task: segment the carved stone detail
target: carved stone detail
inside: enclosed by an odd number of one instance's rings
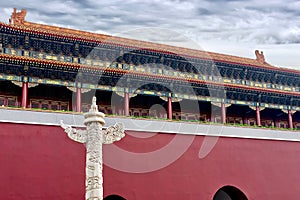
[[[69,138],[77,142],[84,143],[86,144],[86,191],[85,200],[103,200],[103,177],[102,173],[103,167],[102,148],[102,144],[110,144],[116,141],[120,140],[125,136],[124,131],[123,125],[118,123],[113,126],[109,127],[105,130],[102,130],[102,126],[105,124],[104,117],[104,113],[98,111],[98,108],[96,104],[96,97],[93,97],[93,100],[91,108],[88,113],[84,115],[85,118],[84,123],[87,127],[86,130],[78,130],[66,125],[61,121],[61,126],[67,134]]]
[[[118,123],[113,126],[108,127],[107,129],[102,131],[103,133],[103,143],[106,144],[112,144],[113,142],[121,140],[125,135],[124,131],[124,127],[123,124]]]
[[[85,130],[79,130],[75,129],[70,126],[65,125],[61,119],[60,124],[61,122],[61,126],[67,134],[69,138],[77,142],[82,143],[86,143],[87,137],[87,131]]]

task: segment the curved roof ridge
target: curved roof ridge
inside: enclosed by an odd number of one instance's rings
[[[268,63],[262,63],[255,59],[225,54],[184,47],[174,46],[166,44],[163,44],[121,37],[103,34],[97,33],[87,32],[89,31],[78,30],[56,26],[35,23],[33,22],[23,21],[22,23],[8,24],[0,22],[2,25],[14,27],[20,29],[24,29],[28,31],[40,32],[48,34],[53,34],[59,36],[68,37],[74,39],[79,39],[96,42],[104,42],[116,45],[125,46],[138,49],[142,49],[174,54],[185,57],[190,58],[198,58],[210,60],[235,64],[241,64],[250,66],[255,67],[289,72],[294,73],[300,73],[300,71],[295,69],[285,68],[273,66]]]
[[[73,29],[72,28],[68,28],[56,26],[41,24],[36,23],[32,22],[24,21],[24,22],[23,26],[31,28],[43,29],[45,30],[52,31],[63,34],[70,34],[76,36],[80,36],[97,39],[105,39],[108,37],[113,37],[110,35],[102,34],[98,33],[94,33],[86,31]]]

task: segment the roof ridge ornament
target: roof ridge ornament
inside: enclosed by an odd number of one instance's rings
[[[259,53],[259,50],[255,50],[256,60],[261,64],[266,64],[265,58],[263,52],[264,51],[260,51]]]
[[[26,15],[27,13],[26,9],[22,9],[21,11],[17,12],[17,10],[15,7],[12,14],[11,13],[11,18],[9,19],[9,23],[12,25],[17,25],[24,24]]]

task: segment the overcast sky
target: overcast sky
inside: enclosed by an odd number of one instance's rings
[[[195,48],[221,53],[251,58],[255,58],[254,49],[263,50],[267,62],[275,66],[300,69],[300,1],[290,0],[211,0],[188,1],[184,0],[167,0],[163,1],[153,0],[148,2],[139,0],[59,0],[53,1],[37,0],[8,0],[0,2],[1,22],[7,22],[14,7],[18,9],[27,8],[26,20],[39,23],[61,26],[95,32],[134,38]]]

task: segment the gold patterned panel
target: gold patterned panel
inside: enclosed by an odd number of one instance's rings
[[[233,81],[230,79],[223,79],[224,83],[231,83]]]

